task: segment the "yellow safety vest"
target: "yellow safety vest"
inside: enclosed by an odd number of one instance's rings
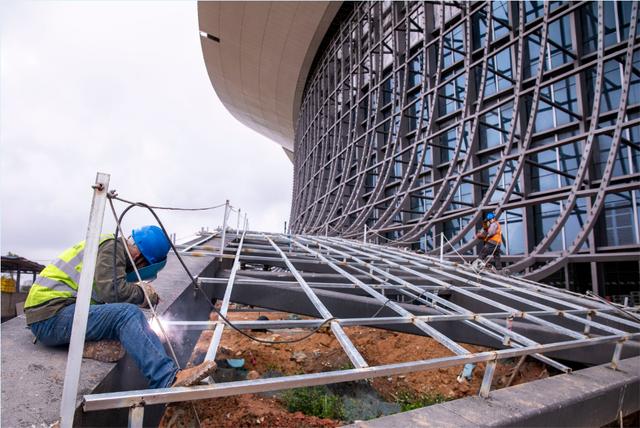
[[[56,298],[76,298],[82,268],[85,243],[85,240],[62,252],[55,261],[49,264],[40,272],[30,290],[25,303],[25,308],[36,307]],[[113,234],[102,234],[99,244],[111,239],[115,238]],[[94,290],[92,290],[92,303],[99,302]]]
[[[501,226],[499,222],[496,222],[497,226],[497,230],[495,234],[491,237],[489,238],[485,238],[485,242],[491,242],[497,245],[501,245],[502,241]]]

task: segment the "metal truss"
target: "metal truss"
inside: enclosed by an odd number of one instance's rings
[[[272,235],[244,232],[227,245],[221,267],[214,276],[197,278],[199,285],[204,290],[221,285],[223,289],[221,312],[225,315],[231,301],[243,301],[243,289],[257,285],[264,289],[282,287],[276,297],[280,309],[305,314],[314,313],[314,318],[298,320],[234,321],[234,327],[242,330],[261,329],[316,329],[326,323],[355,368],[274,378],[185,387],[94,394],[84,396],[83,409],[89,411],[129,407],[131,426],[141,426],[145,405],[186,401],[366,379],[469,364],[486,363],[480,394],[483,398],[489,395],[496,366],[503,359],[530,356],[565,373],[570,373],[572,369],[548,355],[559,352],[574,352],[587,347],[591,350],[606,350],[613,369],[625,355],[639,353],[640,322],[637,313],[609,303],[528,280],[485,272],[480,275],[467,265],[395,248],[340,238],[303,235]],[[350,339],[344,327],[365,326],[388,328],[389,324],[411,326],[418,333],[432,338],[451,351],[451,356],[434,359],[371,366]],[[214,329],[214,335],[205,359],[215,359],[221,338],[227,326],[224,321],[164,321],[167,329]],[[354,293],[379,309],[371,316],[336,316],[331,308],[336,299],[348,300]],[[486,352],[470,352],[454,335],[464,329],[471,330],[498,349]],[[296,293],[305,297],[307,310],[296,297]],[[549,336],[528,335],[536,331],[545,331]],[[356,307],[352,306],[340,312],[354,313]],[[333,300],[326,297],[327,289],[331,290]],[[447,323],[453,324],[453,329],[442,328]]]
[[[489,210],[501,216],[511,272],[521,272],[528,279],[541,280],[577,261],[577,256],[590,256],[593,292],[605,294],[599,285],[597,260],[616,260],[611,251],[640,253],[640,115],[638,3],[574,2],[481,2],[363,2],[347,3],[318,54],[307,80],[297,124],[294,159],[294,183],[290,225],[292,232],[358,238],[437,253],[436,237],[444,232],[449,241],[444,251],[474,254],[473,230]],[[624,215],[630,222],[628,230],[605,225],[607,217]],[[621,195],[630,201],[624,208],[617,208],[614,199]],[[612,246],[609,236],[627,235]]]

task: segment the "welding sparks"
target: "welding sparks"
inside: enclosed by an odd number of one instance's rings
[[[159,317],[154,317],[149,320],[149,321],[150,328],[157,334],[155,335],[161,336],[162,333],[160,325]]]

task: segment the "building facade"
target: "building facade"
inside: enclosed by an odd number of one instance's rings
[[[346,2],[334,10],[324,9],[323,21],[307,29],[314,42],[307,46],[297,80],[291,82],[298,92],[292,101],[294,185],[290,223],[291,232],[336,235],[439,253],[442,241],[446,254],[473,258],[477,251],[474,236],[486,212],[498,214],[504,235],[503,257],[512,272],[581,292],[592,290],[607,296],[624,296],[640,288],[640,49],[637,2],[517,2],[495,1],[442,3],[410,2]]]

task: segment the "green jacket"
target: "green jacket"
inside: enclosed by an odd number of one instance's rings
[[[53,262],[46,266],[37,278],[32,287],[25,303],[25,317],[28,325],[53,317],[60,310],[66,306],[75,303],[84,250],[84,241],[66,250]],[[143,304],[144,295],[141,289],[134,283],[126,283],[126,272],[131,268],[122,242],[118,242],[116,257],[116,281],[114,286],[114,280],[113,258],[116,247],[113,235],[103,235],[100,240],[92,293],[92,304],[123,302],[137,304]]]

